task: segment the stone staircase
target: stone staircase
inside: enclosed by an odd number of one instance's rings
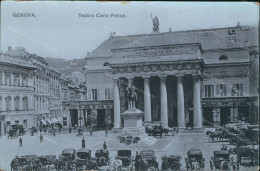
[[[198,129],[194,128],[193,130],[191,129],[180,129],[179,128],[178,133],[202,133],[205,131],[202,129]]]

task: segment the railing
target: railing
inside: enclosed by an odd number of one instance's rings
[[[30,109],[26,110],[12,110],[0,111],[0,114],[28,114],[33,111],[35,110],[33,109]]]

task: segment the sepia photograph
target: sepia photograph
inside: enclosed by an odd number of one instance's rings
[[[259,169],[259,4],[255,2],[113,2],[103,1],[91,2],[83,1],[2,1],[0,13],[0,136],[0,171],[78,171],[89,170],[112,171],[151,171],[208,170],[255,171]]]

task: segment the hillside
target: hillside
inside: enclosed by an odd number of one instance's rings
[[[52,67],[56,69],[60,72],[65,75],[67,75],[71,73],[76,71],[80,72],[84,72],[85,67],[86,63],[85,59],[81,59],[65,60],[61,58],[45,58],[48,63],[50,67]]]

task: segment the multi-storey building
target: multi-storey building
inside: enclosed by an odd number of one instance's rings
[[[7,52],[0,54],[0,122],[1,128],[0,134],[2,135],[6,133],[10,129],[11,125],[23,125],[24,128],[31,127],[34,123],[34,72],[37,68],[31,62],[27,52],[22,48],[16,48],[14,51],[10,46]]]
[[[88,101],[77,104],[85,109],[90,113],[97,118],[98,125],[102,125],[105,121],[107,117],[114,123],[115,128],[119,128],[122,124],[120,114],[126,110],[127,105],[125,90],[129,84],[134,84],[136,88],[138,96],[138,108],[144,111],[144,121],[162,121],[165,126],[184,128],[186,123],[193,123],[195,128],[202,128],[203,126],[223,125],[229,121],[238,120],[244,120],[253,122],[258,115],[257,93],[259,73],[257,72],[258,66],[258,32],[256,27],[242,26],[238,25],[234,27],[194,30],[173,32],[171,31],[162,33],[156,32],[148,34],[125,36],[112,36],[104,42],[86,57],[87,63],[87,75]],[[74,113],[70,116],[77,115],[76,119],[79,115]]]
[[[14,51],[10,46],[7,52],[1,54],[1,92],[1,120],[2,132],[10,130],[10,125],[19,124],[25,127],[40,126],[40,123],[46,124],[46,121],[50,123],[57,122],[62,122],[61,113],[61,82],[60,78],[61,74],[54,69],[48,66],[48,64],[43,58],[36,55],[28,53],[24,48],[16,48]]]

